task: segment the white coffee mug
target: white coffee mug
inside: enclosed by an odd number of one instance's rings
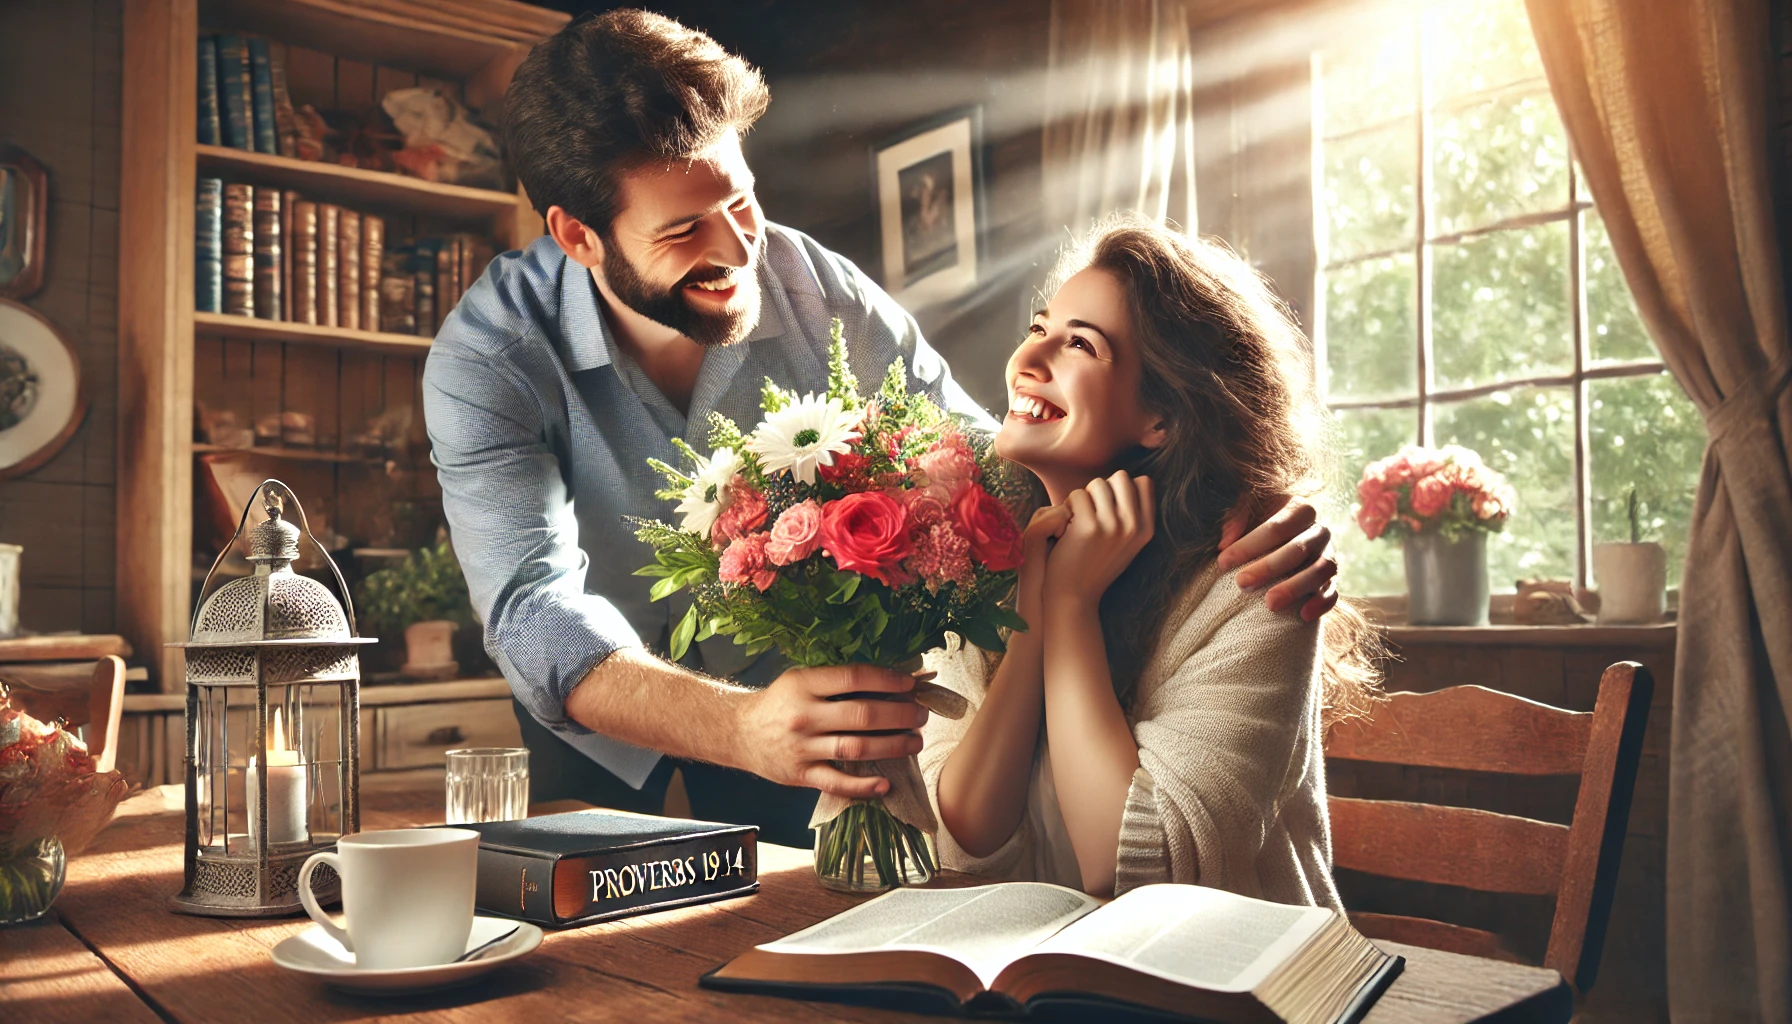
[[[305,860],[298,877],[299,896],[308,915],[355,956],[358,970],[384,970],[437,965],[451,962],[464,953],[473,922],[479,833],[470,829],[425,828],[366,832],[341,837],[334,852],[320,852]],[[342,903],[347,928],[339,927],[318,904],[311,890],[311,875],[319,863],[329,863],[341,878]]]

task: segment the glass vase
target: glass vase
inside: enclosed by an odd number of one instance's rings
[[[932,834],[894,818],[881,799],[855,801],[836,817],[816,827],[815,869],[819,882],[826,888],[849,893],[875,893],[899,887],[921,885],[931,880],[937,869],[937,852]]]
[[[6,855],[0,855],[0,924],[13,924],[34,920],[47,913],[63,886],[66,872],[65,851],[59,839],[51,837],[18,848]]]

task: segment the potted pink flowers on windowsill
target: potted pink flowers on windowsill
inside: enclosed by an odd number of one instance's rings
[[[1487,534],[1501,530],[1515,507],[1516,495],[1502,475],[1486,466],[1477,453],[1455,444],[1437,450],[1411,446],[1367,466],[1358,487],[1357,522],[1367,537],[1402,540],[1409,594],[1408,621],[1416,625],[1486,625],[1489,589],[1486,550]]]

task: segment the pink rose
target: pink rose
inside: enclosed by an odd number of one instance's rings
[[[737,478],[730,486],[733,498],[718,518],[711,531],[711,542],[718,549],[725,547],[728,543],[761,527],[764,523],[767,512],[765,499],[761,493],[743,480]]]
[[[917,458],[916,463],[927,476],[930,483],[942,485],[955,499],[965,486],[975,481],[978,469],[974,456],[961,442],[946,441]]]
[[[958,496],[953,505],[956,530],[969,541],[972,555],[993,573],[1017,568],[1022,560],[1022,538],[1020,529],[1011,511],[979,485],[970,485]]]
[[[760,532],[737,537],[728,546],[721,556],[718,575],[722,581],[739,584],[750,583],[763,593],[777,581],[778,573],[767,564],[766,550],[769,539],[768,533]]]
[[[902,504],[880,491],[867,491],[848,495],[822,506],[823,519],[820,531],[823,549],[842,570],[862,573],[894,587],[909,581],[899,566],[913,551],[907,514]]]
[[[1388,524],[1398,512],[1398,501],[1396,495],[1382,490],[1372,498],[1364,501],[1357,514],[1358,523],[1366,536],[1372,540],[1381,536]]]
[[[777,565],[789,565],[807,558],[817,550],[821,543],[820,532],[823,516],[821,507],[812,499],[786,509],[779,517],[772,529],[766,547],[766,554],[771,563]]]
[[[1419,480],[1413,485],[1411,506],[1415,514],[1428,518],[1438,515],[1449,506],[1455,487],[1443,473],[1435,473]]]
[[[896,492],[897,499],[906,507],[912,527],[919,531],[925,531],[949,518],[951,502],[950,495],[943,487],[930,486],[921,488],[913,488]]]

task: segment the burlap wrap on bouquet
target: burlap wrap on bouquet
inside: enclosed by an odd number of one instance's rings
[[[858,776],[881,776],[889,780],[891,789],[880,798],[891,815],[900,821],[928,833],[937,833],[938,824],[925,790],[925,784],[915,755],[907,758],[852,762],[835,762],[835,766],[845,773]],[[923,680],[917,680],[912,694],[914,699],[932,713],[953,720],[961,719],[969,707],[966,699],[951,689]],[[835,818],[855,802],[849,798],[823,792],[818,801],[809,826],[815,828]]]

